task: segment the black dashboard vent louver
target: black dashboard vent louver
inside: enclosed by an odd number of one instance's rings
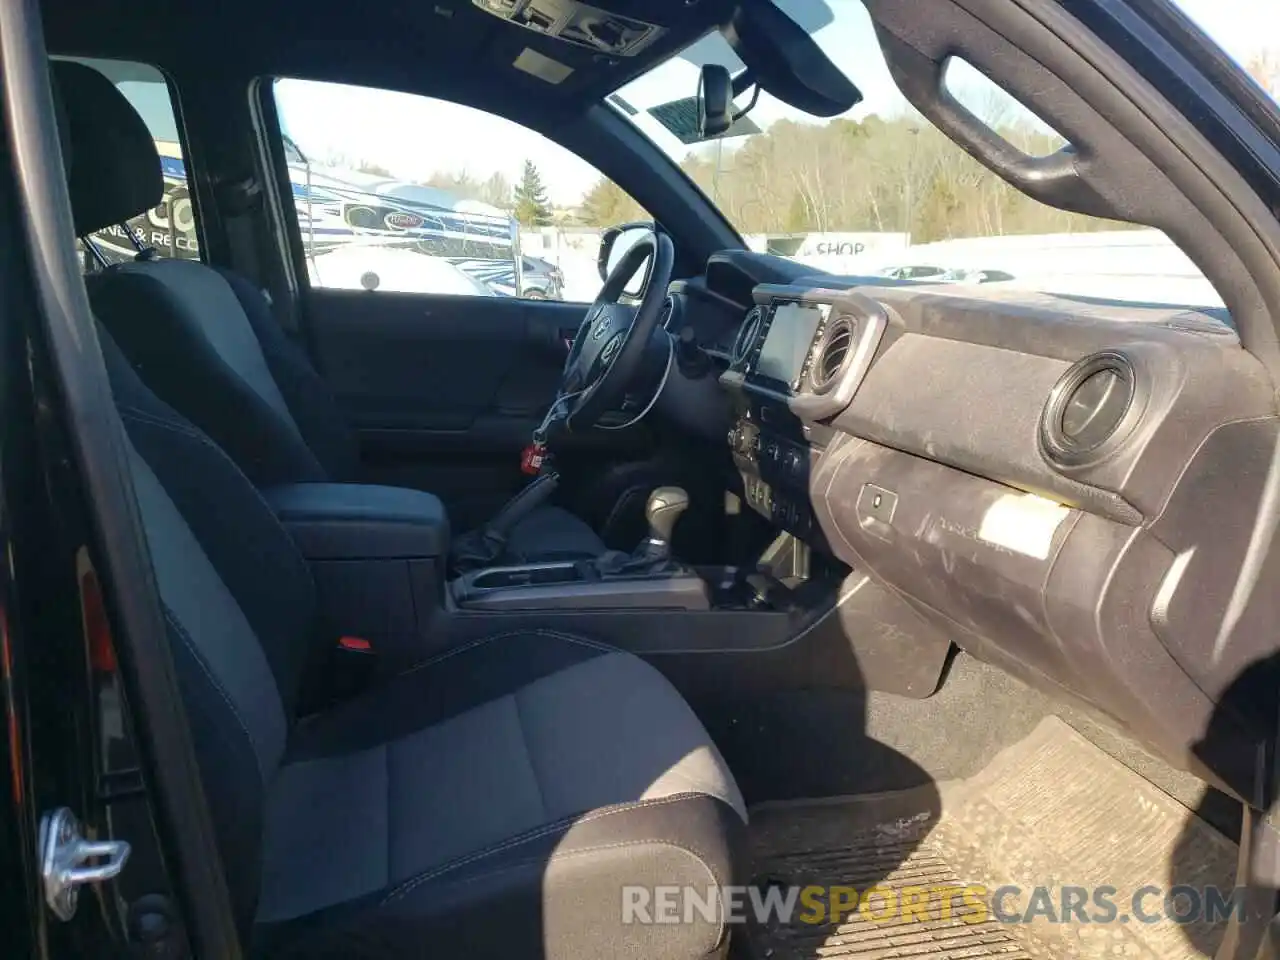
[[[1074,467],[1092,463],[1114,452],[1131,430],[1138,416],[1140,404],[1138,376],[1128,356],[1116,351],[1103,351],[1076,362],[1066,371],[1052,390],[1041,418],[1040,437],[1042,450],[1049,460],[1057,466]]]
[[[840,375],[854,346],[855,327],[849,318],[838,318],[831,323],[813,364],[811,377],[815,391],[820,392],[830,387]]]
[[[731,361],[733,367],[739,367],[746,361],[755,343],[763,317],[763,310],[759,307],[755,307],[747,315],[734,343]]]

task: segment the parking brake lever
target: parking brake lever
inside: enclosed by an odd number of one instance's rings
[[[535,509],[545,503],[558,488],[560,477],[556,471],[550,470],[541,474],[512,497],[484,527],[489,531],[505,538],[513,527]]]
[[[459,574],[491,565],[502,555],[512,528],[551,497],[559,486],[559,473],[549,469],[526,486],[507,502],[491,520],[482,526],[455,539],[451,552],[451,563],[454,573]]]

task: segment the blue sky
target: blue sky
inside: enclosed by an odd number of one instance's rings
[[[597,178],[594,170],[550,141],[511,122],[455,105],[407,94],[284,79],[277,83],[277,102],[286,127],[305,152],[314,157],[338,154],[379,163],[404,179],[424,179],[435,172],[465,170],[480,179],[498,171],[515,182],[526,157],[538,166],[554,203],[575,204]],[[865,100],[849,114],[856,118],[870,113],[891,114],[902,110],[904,103],[888,73],[860,0],[827,0],[835,18],[815,35],[818,43],[862,90]],[[1238,61],[1245,62],[1265,48],[1280,52],[1280,0],[1174,0],[1181,8]],[[698,71],[691,63],[676,58],[620,91],[636,106],[641,108],[694,93]],[[803,119],[803,115],[765,95],[753,116],[761,125],[786,117]],[[667,151],[679,156],[682,149],[653,124],[644,128]],[[784,9],[803,0],[779,0]]]

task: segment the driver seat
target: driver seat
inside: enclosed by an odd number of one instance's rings
[[[91,304],[99,317],[149,388],[213,439],[257,487],[304,482],[359,482],[359,457],[356,437],[323,379],[272,316],[263,294],[239,274],[192,260],[142,259],[111,266],[86,278]],[[52,67],[70,151],[69,186],[77,237],[126,222],[162,203],[164,187],[159,154],[141,116],[105,76],[76,62],[54,61]],[[607,551],[603,542],[585,521],[560,508],[543,504],[531,510],[507,531],[500,562],[517,563],[598,557]]]

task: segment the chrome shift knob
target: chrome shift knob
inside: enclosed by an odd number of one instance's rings
[[[670,543],[674,528],[680,517],[689,505],[689,495],[684,489],[677,487],[660,487],[651,492],[646,505],[646,517],[649,527],[649,550],[659,549],[669,554]]]

